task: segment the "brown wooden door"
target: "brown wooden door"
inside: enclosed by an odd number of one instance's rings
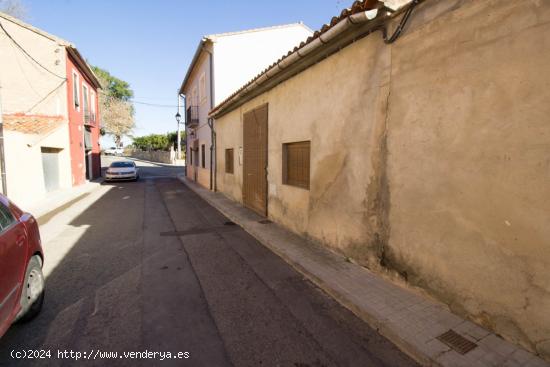
[[[267,216],[267,155],[268,133],[268,105],[266,104],[244,114],[243,120],[243,201],[245,206],[253,210],[263,216]]]

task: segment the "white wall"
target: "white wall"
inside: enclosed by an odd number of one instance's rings
[[[62,149],[59,153],[59,175],[60,189],[71,187],[70,153],[67,144],[69,133],[67,124],[63,124],[56,130],[46,136],[42,136],[11,131],[5,131],[5,141],[6,169],[8,196],[13,201],[22,208],[27,208],[36,204],[36,202],[44,198],[47,193],[46,192],[43,174],[41,147],[57,148]]]
[[[214,37],[215,104],[217,105],[258,74],[309,37],[312,33],[310,29],[300,23],[295,25],[282,26],[245,32]]]

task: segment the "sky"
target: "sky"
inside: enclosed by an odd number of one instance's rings
[[[243,30],[302,21],[315,31],[344,8],[350,6],[353,1],[335,0],[279,0],[275,1],[229,0],[158,0],[154,1],[116,0],[21,0],[27,11],[25,21],[52,34],[74,43],[90,64],[106,69],[113,75],[130,83],[136,101],[174,106],[166,108],[154,107],[136,104],[136,123],[135,136],[176,131],[177,125],[174,116],[177,110],[177,92],[202,35]],[[112,139],[102,139],[102,146],[111,145]]]

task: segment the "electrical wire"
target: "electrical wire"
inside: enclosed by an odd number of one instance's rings
[[[64,76],[61,76],[54,72],[50,70],[32,56],[18,43],[4,27],[0,21],[0,27],[10,40],[26,55],[33,61],[43,69],[50,73],[51,74],[61,79],[67,80]]]
[[[179,107],[177,105],[159,104],[152,103],[139,101],[134,100],[130,100],[130,102],[132,102],[138,104],[150,106],[154,107],[169,108],[175,108]]]
[[[32,106],[25,112],[27,113],[31,112],[33,109],[45,100],[57,90],[66,83],[67,79],[64,79],[62,82],[53,89],[46,95]]]

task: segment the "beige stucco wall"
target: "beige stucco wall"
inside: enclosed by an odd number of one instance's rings
[[[379,32],[368,36],[218,119],[218,190],[242,203],[242,166],[239,161],[239,149],[242,145],[242,113],[269,102],[268,217],[292,230],[324,244],[375,270],[396,274],[414,285],[423,287],[459,313],[466,315],[511,340],[550,359],[550,284],[548,240],[550,236],[550,126],[546,121],[550,113],[550,7],[549,1],[486,0],[428,0],[417,8],[404,35],[392,46],[383,45]],[[282,143],[311,139],[311,190],[282,185]],[[225,174],[225,148],[235,148],[235,174]]]
[[[550,357],[550,235],[550,102],[550,1],[491,0],[463,2],[463,6],[407,33],[392,49],[392,79],[388,121],[388,173],[391,195],[389,252],[392,262],[409,275],[409,280],[431,290],[455,309],[466,313],[504,335]],[[417,21],[431,17],[436,8],[419,10]]]
[[[63,80],[43,69],[20,50],[7,36],[4,32],[0,32],[0,81],[2,88],[2,109],[4,114],[22,112],[32,114],[55,116],[67,116],[67,94],[66,83],[62,84]],[[12,22],[0,16],[0,21],[4,27],[10,34],[35,60],[39,61],[42,65],[62,78],[66,78],[66,49],[56,41]]]

